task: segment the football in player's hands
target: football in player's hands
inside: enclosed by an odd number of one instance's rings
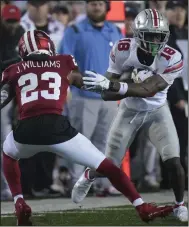
[[[131,77],[135,83],[140,83],[147,79],[148,78],[152,76],[153,76],[153,72],[148,70],[141,70],[139,71],[138,69],[134,69],[132,73]]]

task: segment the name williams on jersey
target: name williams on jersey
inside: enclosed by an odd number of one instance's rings
[[[53,61],[47,60],[49,61],[30,61],[24,62],[20,65],[17,68],[17,73],[19,73],[23,71],[24,70],[31,68],[41,68],[45,67],[49,68],[47,67],[52,68],[50,67],[60,68],[60,61]],[[22,68],[22,69],[20,68],[21,66]]]

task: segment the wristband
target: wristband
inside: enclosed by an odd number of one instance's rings
[[[120,91],[119,89],[118,94],[123,95],[125,95],[127,92],[128,88],[128,84],[126,83],[120,82]]]

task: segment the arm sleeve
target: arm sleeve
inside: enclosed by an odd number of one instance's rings
[[[172,62],[171,60],[168,66],[165,71],[161,74],[158,74],[170,85],[172,85],[175,79],[181,76],[183,69],[183,61],[181,53],[177,52],[173,58]]]
[[[68,27],[65,31],[64,36],[60,44],[60,48],[59,53],[62,54],[75,55],[75,50],[77,39],[78,34],[76,33],[72,27]]]

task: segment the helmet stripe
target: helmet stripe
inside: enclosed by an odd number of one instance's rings
[[[34,51],[37,51],[38,49],[35,39],[34,34],[34,30],[30,30],[30,35],[32,44]]]
[[[31,53],[31,50],[28,39],[28,32],[25,32],[24,35],[24,40],[28,54]]]
[[[153,25],[155,27],[159,27],[158,14],[157,10],[153,9],[151,11],[152,15]]]

